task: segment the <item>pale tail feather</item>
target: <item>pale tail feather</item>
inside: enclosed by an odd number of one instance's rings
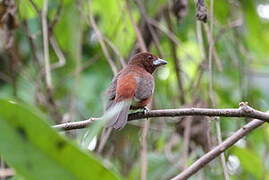
[[[116,111],[116,113],[110,118],[109,119],[107,124],[106,127],[113,127],[115,129],[119,129],[123,128],[126,124],[128,120],[128,112],[130,108],[131,104],[131,102],[129,101],[122,101],[120,102],[111,104],[109,110]]]

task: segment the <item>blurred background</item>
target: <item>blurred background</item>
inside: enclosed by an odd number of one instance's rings
[[[247,101],[249,105],[262,111],[269,111],[269,0],[208,0],[204,1],[171,0],[0,0],[0,98],[12,98],[39,109],[55,124],[84,120],[89,118],[102,116],[105,99],[104,93],[115,73],[125,66],[131,56],[144,48],[169,62],[154,74],[156,85],[152,109],[161,109],[190,107],[237,108],[240,101]],[[155,118],[130,122],[122,131],[112,132],[104,146],[100,146],[100,131],[91,142],[87,139],[90,128],[69,131],[64,134],[77,142],[81,147],[93,152],[99,159],[127,179],[165,180],[173,177],[191,164],[218,143],[217,136],[221,134],[223,140],[250,120],[245,118],[226,118],[214,119],[205,117]],[[269,127],[265,125],[243,138],[234,146],[225,152],[226,169],[219,157],[189,179],[224,179],[224,172],[232,179],[269,179]],[[1,168],[6,167],[5,161],[1,159]]]

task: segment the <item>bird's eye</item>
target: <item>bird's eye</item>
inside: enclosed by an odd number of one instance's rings
[[[148,56],[147,58],[148,60],[152,60],[154,58],[152,56]]]

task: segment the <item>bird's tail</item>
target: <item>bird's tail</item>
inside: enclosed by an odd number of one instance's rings
[[[131,101],[120,101],[122,102],[113,103],[109,109],[109,111],[114,111],[116,112],[111,114],[114,114],[110,117],[109,118],[108,122],[106,126],[107,128],[112,127],[115,129],[119,129],[123,128],[126,124],[128,120],[128,110],[129,110],[131,105]]]

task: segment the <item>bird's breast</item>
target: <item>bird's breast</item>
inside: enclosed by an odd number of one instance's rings
[[[148,76],[140,77],[136,77],[137,87],[135,93],[135,97],[136,101],[139,101],[147,99],[151,97],[153,93],[154,89],[154,81],[152,76],[150,75],[146,75]]]

